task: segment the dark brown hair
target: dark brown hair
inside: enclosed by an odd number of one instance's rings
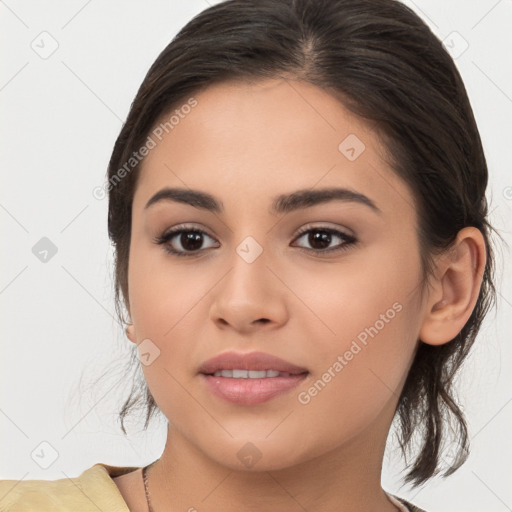
[[[444,475],[451,474],[466,460],[469,444],[466,420],[453,395],[452,384],[478,333],[482,320],[495,299],[493,279],[493,255],[490,244],[491,227],[487,220],[488,207],[485,195],[488,173],[480,137],[465,87],[453,61],[439,40],[412,10],[396,0],[228,0],[206,9],[190,21],[160,54],[149,70],[134,100],[125,123],[115,143],[108,170],[109,190],[108,232],[115,249],[115,286],[116,312],[124,323],[121,300],[129,311],[127,274],[131,229],[131,208],[140,165],[135,165],[119,179],[119,171],[142,145],[161,117],[205,87],[222,81],[279,78],[303,80],[332,93],[354,113],[368,121],[384,142],[390,165],[412,190],[419,219],[418,232],[425,286],[433,268],[433,255],[450,247],[459,231],[466,226],[474,226],[483,233],[487,250],[487,262],[477,303],[466,325],[452,341],[440,346],[432,346],[421,342],[401,394],[395,415],[400,427],[400,446],[405,457],[415,434],[421,439],[419,451],[404,480],[418,486],[439,472],[445,436],[452,434],[456,448],[453,459]],[[135,405],[142,402],[146,408],[146,428],[151,416],[158,408],[142,378],[143,391],[134,386],[120,413],[121,427],[125,433],[123,419]],[[134,348],[130,366],[140,366]],[[451,420],[456,425],[452,432],[448,427]]]

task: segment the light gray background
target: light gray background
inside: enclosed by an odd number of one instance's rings
[[[0,283],[1,328],[0,389],[0,479],[55,479],[75,476],[99,461],[113,465],[142,466],[160,457],[165,439],[165,423],[156,421],[146,433],[142,432],[143,420],[134,425],[126,439],[116,424],[115,412],[128,391],[129,379],[117,385],[129,344],[114,317],[112,286],[112,254],[107,235],[107,199],[95,199],[92,189],[103,184],[110,152],[138,87],[152,62],[182,26],[209,4],[205,1],[30,1],[0,0],[0,125],[2,185],[0,191],[1,252]],[[470,427],[472,451],[468,462],[450,478],[433,480],[420,490],[399,486],[400,459],[393,455],[392,443],[386,453],[383,482],[385,489],[410,499],[430,512],[512,511],[512,489],[510,479],[512,408],[510,322],[512,298],[508,247],[497,250],[499,297],[498,309],[490,314],[461,376],[459,389]],[[491,176],[489,195],[492,221],[510,245],[512,194],[510,151],[512,120],[512,71],[509,63],[512,46],[512,2],[508,0],[407,1],[403,2],[413,8],[442,40],[447,37],[470,97],[482,137]],[[45,236],[57,247],[57,253],[44,264],[31,250]],[[86,385],[109,368],[108,378],[98,387],[89,390]]]

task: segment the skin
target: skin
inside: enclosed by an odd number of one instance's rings
[[[433,345],[447,343],[463,328],[475,306],[485,264],[485,248],[482,235],[475,227],[462,229],[451,252],[436,257],[436,272],[427,291],[421,295],[421,272],[416,213],[412,193],[384,160],[384,149],[372,127],[348,111],[338,99],[307,83],[277,79],[254,83],[230,82],[214,85],[194,95],[198,103],[145,157],[134,197],[128,279],[130,324],[126,335],[138,345],[147,338],[161,351],[158,357],[142,368],[151,393],[169,423],[167,440],[162,456],[149,470],[153,510],[263,511],[396,511],[379,484],[384,448],[393,415],[419,340]],[[255,407],[235,405],[212,395],[197,374],[200,363],[227,350],[268,352],[307,369],[311,373],[297,388]],[[272,197],[302,189],[316,189],[333,186],[348,188],[368,196],[382,212],[376,213],[364,204],[336,200],[280,215],[269,213]],[[298,402],[298,393],[306,391],[347,351],[358,334],[374,324],[395,302],[403,307],[307,405]],[[225,212],[218,214],[167,200],[143,209],[150,197],[164,187],[182,187],[208,192],[224,204]],[[194,256],[171,256],[152,239],[182,222],[207,232]],[[304,227],[330,227],[357,237],[357,244],[322,256],[321,246],[297,231]],[[147,510],[140,470],[114,479],[131,510]],[[365,144],[365,150],[352,162],[337,147],[351,133]],[[250,264],[235,251],[248,235],[254,238],[264,251]],[[236,453],[250,441],[262,457],[251,467],[244,466]],[[344,241],[333,234],[328,248],[339,247]],[[169,244],[184,253],[179,234]]]

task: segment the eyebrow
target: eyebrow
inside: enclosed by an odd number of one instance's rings
[[[302,189],[289,194],[284,194],[274,197],[270,211],[272,213],[286,213],[297,210],[314,206],[335,200],[346,202],[355,202],[366,206],[376,213],[381,214],[382,212],[372,200],[366,196],[358,192],[343,188],[326,188],[317,190],[309,189]],[[162,201],[172,201],[187,204],[196,208],[216,213],[224,213],[224,207],[223,202],[218,200],[213,196],[208,193],[190,189],[178,188],[170,188],[166,187],[157,192],[150,198],[145,206],[145,210],[153,205]]]

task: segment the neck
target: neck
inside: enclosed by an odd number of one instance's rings
[[[382,512],[396,512],[397,508],[391,503],[380,485],[382,463],[386,439],[392,417],[380,419],[363,432],[341,446],[289,467],[265,470],[239,470],[220,464],[201,451],[169,423],[166,445],[162,457],[150,467],[149,487],[152,508],[156,512],[179,510],[191,511],[206,509],[210,512],[253,511],[280,512],[291,510],[320,510],[342,512],[367,512],[371,510]]]

